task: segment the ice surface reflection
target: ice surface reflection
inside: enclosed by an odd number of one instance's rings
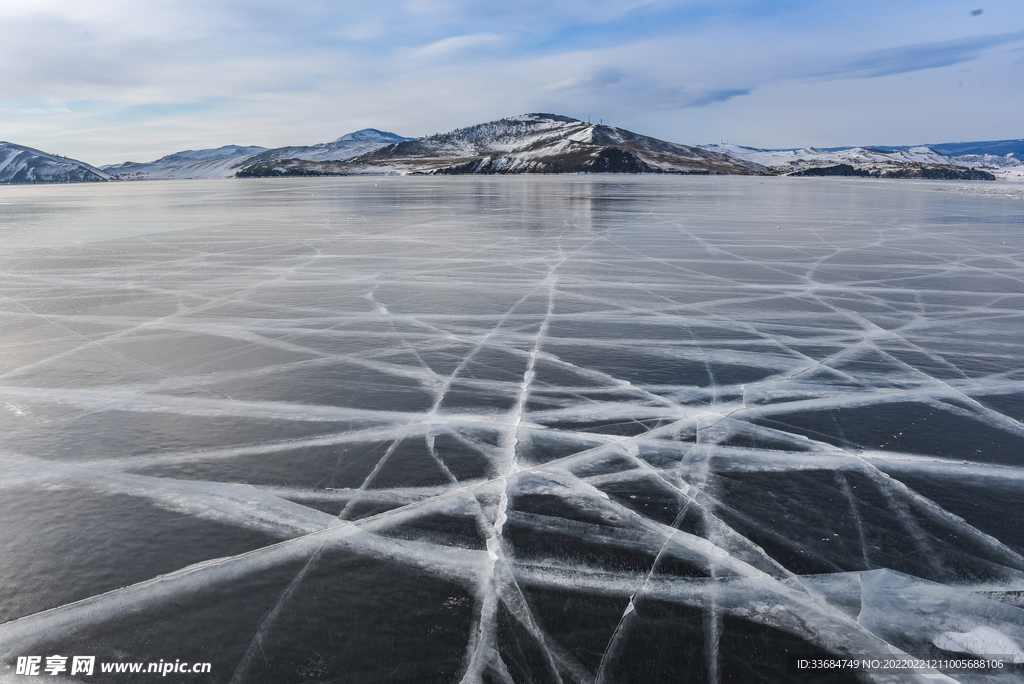
[[[518,177],[474,179],[380,178],[137,184],[82,188],[4,188],[0,233],[10,238],[0,265],[0,469],[0,681],[14,681],[17,656],[91,654],[100,662],[211,661],[212,673],[183,682],[809,682],[787,671],[786,654],[1003,654],[1024,662],[1024,240],[1020,202],[948,191],[955,183],[823,179]],[[1016,676],[921,672],[919,681],[1019,681]],[[872,674],[872,681],[914,681],[913,676]],[[855,681],[845,673],[819,681]]]

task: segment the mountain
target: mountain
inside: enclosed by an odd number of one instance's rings
[[[568,117],[551,114],[525,114],[414,140],[393,143],[343,161],[320,162],[301,158],[280,159],[248,165],[239,171],[238,177],[370,174],[498,174],[604,172],[628,173],[745,174],[767,172],[763,165],[717,152],[668,142],[615,127],[589,123]]]
[[[310,146],[293,146],[269,149],[257,146],[244,147],[235,145],[229,145],[214,149],[188,150],[171,154],[154,161],[142,163],[128,162],[102,167],[117,178],[124,180],[232,178],[243,167],[255,164],[267,164],[284,159],[294,159],[319,162],[328,161],[338,161],[364,154],[389,144],[413,140],[396,134],[375,129],[363,129],[342,136],[334,141]]]
[[[110,174],[83,162],[43,152],[36,149],[7,142],[0,141],[0,184],[47,183],[92,182],[103,182],[111,179]]]
[[[1012,158],[1008,161],[1001,158],[980,159],[945,155],[928,146],[896,148],[882,148],[864,147],[823,149],[813,148],[774,150],[745,147],[732,144],[701,145],[703,149],[739,158],[765,166],[771,173],[780,175],[817,176],[867,176],[885,178],[933,178],[963,180],[995,180],[997,172],[1005,177],[1016,172],[1004,170],[1018,166],[1019,162]]]
[[[497,120],[422,138],[409,138],[370,128],[348,133],[328,143],[272,148],[232,145],[209,149],[179,151],[148,163],[129,162],[97,168],[84,163],[15,144],[0,142],[0,183],[70,182],[120,180],[388,174],[393,175],[418,174],[629,173],[809,175],[820,176],[867,176],[883,178],[1002,179],[1024,180],[1024,140],[947,143],[926,146],[819,148],[771,150],[725,144],[690,146],[669,142],[618,128],[553,114],[535,113]]]

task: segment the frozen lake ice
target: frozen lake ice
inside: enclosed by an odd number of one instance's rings
[[[210,674],[175,675],[181,682],[804,682],[814,677],[788,671],[787,654],[995,655],[1024,663],[1024,207],[1010,191],[977,193],[960,183],[821,179],[575,176],[491,178],[369,178],[135,183],[0,188],[0,681],[33,681],[15,673],[19,657],[94,655],[97,663],[210,662]],[[1020,681],[1014,675],[920,672],[917,681]],[[130,674],[99,674],[64,681],[148,682]],[[915,682],[915,676],[875,673],[872,681]],[[856,681],[843,672],[813,681]]]

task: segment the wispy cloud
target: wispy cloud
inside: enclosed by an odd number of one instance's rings
[[[713,103],[726,102],[736,97],[748,95],[752,92],[751,89],[743,89],[733,88],[731,89],[717,89],[694,93],[682,91],[679,98],[679,108],[685,108],[704,107]]]
[[[1024,31],[903,46],[874,51],[815,70],[809,75],[824,78],[873,78],[928,69],[947,67],[977,59],[983,51],[1005,44],[1024,41]]]
[[[449,37],[436,41],[416,50],[416,54],[421,57],[437,57],[450,55],[486,46],[495,45],[504,41],[503,37],[494,33],[484,32],[474,34]]]
[[[576,75],[543,85],[542,90],[546,92],[562,92],[572,90],[588,90],[596,88],[603,88],[623,82],[624,75],[621,69],[611,68],[605,68],[595,72]]]

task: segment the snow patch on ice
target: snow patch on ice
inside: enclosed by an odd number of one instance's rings
[[[1015,664],[1024,663],[1024,650],[1011,638],[999,631],[987,626],[979,626],[966,632],[945,632],[933,640],[934,645],[943,650],[961,653],[967,653],[978,656],[1002,655],[1009,656]]]

